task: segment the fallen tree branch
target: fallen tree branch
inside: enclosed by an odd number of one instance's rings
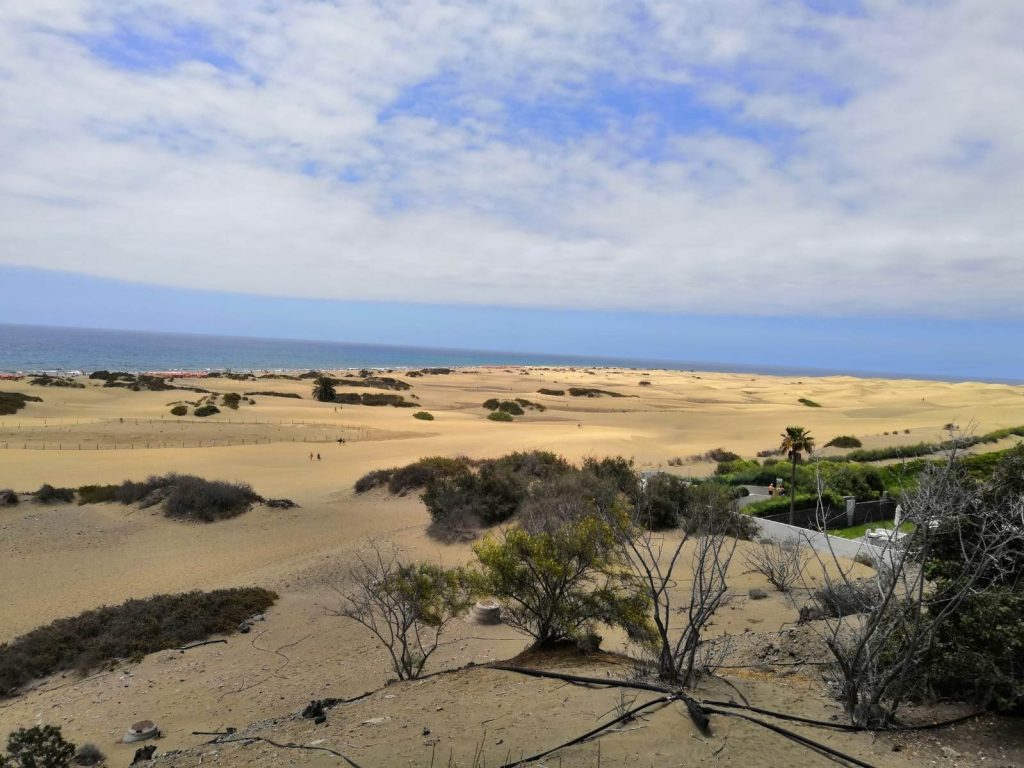
[[[273,741],[264,737],[256,736],[245,736],[234,739],[230,739],[216,742],[219,744],[227,744],[241,742],[262,742],[281,749],[297,749],[313,751],[323,751],[336,756],[343,760],[352,768],[360,768],[360,766],[350,758],[340,752],[327,747],[302,745],[293,743],[286,744]]]
[[[178,652],[183,652],[195,648],[211,644],[218,644],[222,643],[227,644],[227,639],[216,639],[212,640],[201,641],[177,648]]]
[[[756,724],[781,735],[812,750],[829,757],[836,758],[861,768],[877,768],[872,764],[864,761],[809,738],[779,726],[750,716],[739,712],[723,711],[712,709],[712,713],[740,718]]]
[[[653,706],[667,704],[680,698],[675,694],[670,694],[660,698],[654,699],[631,709],[624,714],[577,737],[543,752],[502,765],[500,768],[515,768],[519,766],[538,761],[557,751],[583,742],[621,722],[631,719],[638,713]]]

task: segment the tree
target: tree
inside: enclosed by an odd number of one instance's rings
[[[728,533],[729,515],[738,515],[734,501],[723,490],[709,486],[700,486],[690,501],[690,518],[679,533],[658,533],[648,518],[649,507],[639,503],[631,520],[622,520],[616,531],[623,558],[631,570],[636,591],[644,595],[650,608],[650,620],[653,624],[647,638],[657,657],[658,675],[662,680],[685,686],[693,685],[700,676],[716,668],[720,662],[702,636],[716,612],[728,599],[727,573],[737,542]],[[692,575],[688,580],[677,578],[676,572],[688,543],[693,547],[690,562]],[[679,581],[689,581],[690,589],[682,595],[683,605],[675,606],[673,590]],[[681,629],[675,626],[676,616],[684,618]]]
[[[318,375],[314,381],[312,392],[312,397],[319,402],[333,402],[336,397],[336,391],[333,380],[329,377],[324,375]]]
[[[962,614],[994,585],[997,590],[1018,582],[1024,533],[1024,497],[1019,496],[999,506],[989,506],[954,456],[945,464],[926,467],[916,490],[902,496],[903,518],[914,529],[897,544],[888,545],[877,557],[875,578],[865,581],[852,577],[850,565],[831,550],[815,552],[824,586],[813,594],[817,626],[834,661],[830,671],[846,712],[855,725],[879,728],[893,723],[897,709],[907,699],[922,692],[929,681],[930,666],[944,647],[973,645],[972,639],[958,632],[979,629],[964,626]],[[980,620],[988,625],[978,636],[979,645],[994,642],[1004,629],[983,618],[992,606],[981,606],[971,625]],[[1011,674],[1015,662],[1009,658],[1006,671]],[[988,667],[998,660],[996,656],[986,657]]]
[[[796,426],[788,426],[782,436],[780,451],[784,452],[790,459],[792,468],[791,477],[791,486],[789,490],[790,499],[789,524],[793,526],[795,517],[796,479],[796,467],[800,460],[803,452],[811,453],[815,445],[814,439],[804,427]]]
[[[0,766],[11,766],[11,768],[66,768],[75,753],[75,745],[68,742],[62,736],[60,727],[49,725],[37,726],[29,728],[20,728],[9,735],[7,745],[7,757],[0,755]]]
[[[439,645],[442,634],[449,623],[472,604],[472,593],[465,572],[461,569],[446,569],[430,563],[405,563],[395,553],[387,551],[376,542],[371,542],[367,551],[356,554],[357,563],[349,572],[351,584],[347,589],[337,589],[344,603],[334,614],[356,621],[369,630],[388,651],[393,669],[399,680],[415,679],[420,676],[427,662]]]
[[[559,525],[533,533],[514,526],[498,536],[489,535],[473,549],[481,565],[480,587],[504,602],[503,619],[510,626],[532,637],[536,646],[549,646],[564,640],[579,640],[599,623],[623,627],[631,637],[641,637],[647,633],[647,601],[644,595],[633,590],[617,547],[613,527],[608,521],[595,516],[566,519]]]

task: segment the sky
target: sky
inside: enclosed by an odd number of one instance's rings
[[[661,0],[441,1],[185,0],[37,0],[0,5],[0,293],[0,322],[45,322],[91,327],[136,327],[139,321],[107,311],[109,296],[149,296],[150,317],[166,317],[164,330],[280,336],[451,346],[621,355],[743,363],[766,355],[784,365],[1023,378],[1024,246],[1024,4],[1016,0]]]

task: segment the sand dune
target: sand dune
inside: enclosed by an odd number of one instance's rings
[[[168,733],[160,750],[195,745],[191,731],[237,726],[296,710],[309,698],[351,695],[383,684],[387,672],[382,653],[356,628],[324,613],[332,598],[327,584],[342,573],[351,552],[371,536],[385,536],[420,557],[456,563],[470,556],[467,545],[440,545],[423,535],[428,517],[418,499],[353,495],[352,484],[365,472],[435,454],[485,457],[534,448],[553,450],[575,461],[589,455],[623,454],[641,466],[702,475],[711,465],[687,458],[719,446],[747,455],[775,446],[786,424],[807,426],[822,444],[837,434],[857,435],[868,448],[938,439],[949,421],[981,432],[1024,423],[1024,386],[832,377],[818,378],[691,372],[496,368],[409,379],[419,407],[434,414],[435,421],[415,421],[412,409],[319,404],[309,399],[309,382],[208,380],[182,382],[221,392],[279,391],[300,393],[302,400],[256,396],[256,403],[201,420],[171,417],[169,403],[202,397],[187,391],[135,392],[88,383],[85,389],[40,388],[22,382],[0,382],[0,391],[19,391],[44,397],[13,416],[0,416],[0,486],[30,492],[46,481],[58,487],[115,482],[174,471],[248,482],[263,496],[293,498],[302,507],[284,512],[260,507],[234,520],[206,526],[175,523],[152,512],[112,505],[48,507],[28,503],[0,510],[0,643],[58,617],[133,597],[200,588],[257,584],[277,589],[283,597],[254,634],[186,654],[160,653],[84,682],[54,679],[0,708],[0,732],[35,721],[60,723],[73,739],[98,741],[119,760],[129,751],[111,743],[135,718],[154,717]],[[438,717],[419,717],[429,700],[469,692],[526,690],[519,682],[480,674],[446,681],[444,691],[424,687],[400,702],[382,699],[360,708],[356,721],[388,710],[393,722],[379,734],[348,730],[331,734],[347,741],[403,744],[391,757],[430,762],[418,730],[426,725],[445,731],[446,746],[467,754],[481,735],[475,726],[457,737],[452,732],[464,714],[448,703]],[[611,707],[611,692],[593,700],[541,685],[536,710],[553,712],[558,699],[574,716],[565,727],[519,719],[505,737],[507,750],[550,742]],[[436,661],[437,667],[506,658],[525,647],[507,628],[460,625],[455,642]],[[775,632],[796,616],[793,608],[774,598],[757,604],[744,600],[722,618],[723,631]],[[690,764],[758,765],[754,738],[735,724],[727,729],[735,750],[717,756],[686,734]],[[507,423],[489,422],[481,403],[489,397],[528,399],[548,406]],[[624,733],[617,765],[648,749],[668,749],[673,726],[650,727],[652,742]],[[539,388],[567,389],[571,385],[611,390],[629,397],[580,398],[537,394]],[[226,761],[274,763],[275,755],[257,749]],[[737,573],[735,587],[741,594],[758,580]],[[828,705],[819,696],[806,706],[819,713]],[[367,748],[371,766],[383,764],[376,748]],[[315,765],[319,759],[303,754],[288,757]],[[582,747],[580,761],[568,764],[594,764]],[[820,409],[801,405],[800,397],[818,402]],[[683,466],[667,467],[673,457],[684,458]],[[287,667],[275,650],[286,646]],[[876,755],[881,765],[904,764]]]

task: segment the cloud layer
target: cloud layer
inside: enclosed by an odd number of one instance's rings
[[[251,0],[117,3],[38,0],[0,8],[0,262],[166,284],[296,297],[650,310],[690,313],[865,315],[878,312],[927,316],[1024,316],[1018,296],[1024,281],[1024,50],[1019,43],[1024,6],[1015,0],[833,3],[696,0],[517,2],[258,2]]]

